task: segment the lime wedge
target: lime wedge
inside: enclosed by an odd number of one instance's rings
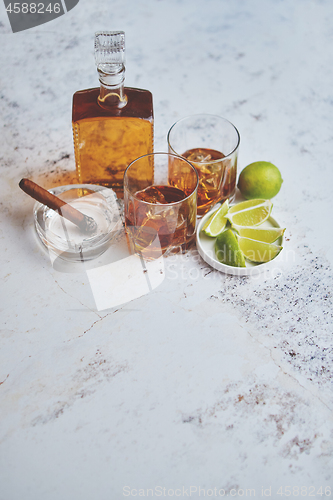
[[[215,237],[219,235],[224,229],[226,225],[227,221],[226,215],[229,209],[228,200],[226,200],[221,206],[221,207],[214,212],[208,219],[202,229],[205,234],[210,237]]]
[[[230,266],[237,267],[246,267],[244,257],[241,251],[236,237],[231,229],[227,229],[218,235],[215,242],[215,253],[218,260],[223,263]]]
[[[230,222],[234,225],[245,226],[256,226],[262,223],[267,220],[270,215],[272,208],[272,202],[269,200],[248,200],[251,201],[258,201],[262,202],[250,207],[246,207],[241,210],[237,211],[231,211],[233,209],[241,204],[235,206],[231,208],[226,216]],[[245,204],[249,202],[242,202]]]
[[[234,213],[260,205],[266,201],[265,199],[252,199],[250,200],[244,201],[234,205],[231,207],[230,207],[229,211],[231,214]]]
[[[238,244],[241,251],[247,260],[257,263],[262,263],[267,262],[271,260],[279,254],[283,247],[277,245],[254,240],[248,238],[242,237],[238,237]]]
[[[268,243],[272,243],[276,241],[280,237],[284,234],[286,228],[268,228],[248,227],[234,225],[232,226],[240,237],[245,237],[250,239]]]

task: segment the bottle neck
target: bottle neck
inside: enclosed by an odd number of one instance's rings
[[[98,66],[98,71],[100,83],[100,94],[98,98],[98,103],[103,107],[123,108],[127,103],[127,98],[124,90],[125,70],[124,65],[108,64]]]

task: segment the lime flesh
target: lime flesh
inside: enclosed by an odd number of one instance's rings
[[[285,228],[267,228],[249,227],[239,226],[233,225],[232,227],[234,228],[240,237],[245,237],[250,239],[268,243],[272,243],[276,241],[280,237],[284,234]]]
[[[229,212],[231,214],[247,209],[249,209],[261,204],[265,203],[266,199],[252,199],[254,200],[249,200],[241,202],[230,207]]]
[[[202,229],[205,234],[210,237],[215,237],[219,235],[224,229],[226,225],[227,221],[226,215],[229,209],[228,200],[226,200],[219,209],[214,212],[208,219]]]
[[[230,209],[226,216],[232,225],[245,226],[256,226],[262,223],[267,220],[270,215],[273,206],[271,200],[255,200],[262,202],[248,208],[245,204],[247,203],[243,202],[244,209],[234,212]],[[242,204],[238,204],[237,207]]]
[[[262,263],[270,261],[279,254],[282,249],[282,246],[277,245],[254,240],[247,238],[243,237],[239,237],[238,240],[239,247],[246,259],[252,262],[258,263]]]

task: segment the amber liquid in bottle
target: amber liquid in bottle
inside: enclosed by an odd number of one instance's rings
[[[102,32],[96,33],[95,42],[95,54],[101,87],[76,92],[73,97],[73,106],[72,119],[76,167],[79,182],[98,184],[113,188],[119,197],[123,197],[123,177],[125,169],[132,161],[141,156],[153,152],[153,107],[152,94],[147,90],[124,87],[124,32]],[[140,172],[141,176],[146,179],[152,178],[152,172]]]
[[[145,90],[124,88],[128,100],[127,105],[121,109],[103,108],[98,102],[98,97],[100,93],[100,88],[76,92],[73,97],[73,127],[75,158],[78,177],[80,183],[86,183],[101,184],[115,189],[120,195],[123,187],[123,177],[126,167],[136,158],[153,151],[153,115],[152,96],[150,92]]]

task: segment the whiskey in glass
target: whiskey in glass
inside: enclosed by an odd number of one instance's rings
[[[124,179],[124,205],[126,229],[132,249],[136,253],[142,253],[145,258],[155,259],[164,254],[173,253],[185,250],[194,238],[196,225],[198,175],[194,167],[184,158],[166,153],[154,153],[137,159],[129,165],[125,172]],[[141,171],[148,171],[153,172],[153,176],[142,181]]]
[[[176,122],[168,132],[168,142],[169,152],[180,155],[190,161],[197,170],[199,175],[198,198],[198,204],[197,209],[200,216],[207,212],[217,202],[227,200],[232,201],[235,196],[238,152],[240,140],[239,132],[229,121],[221,117],[213,115],[202,114],[187,117]]]

